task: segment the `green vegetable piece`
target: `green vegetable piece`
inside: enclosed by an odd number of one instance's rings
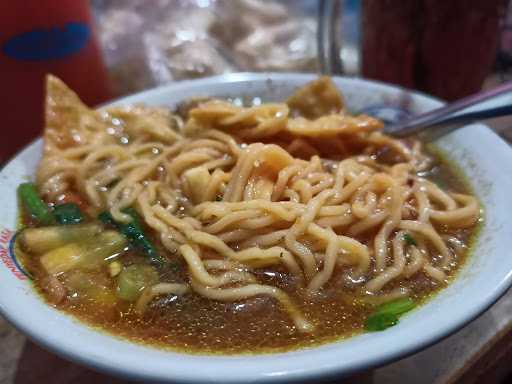
[[[417,242],[415,240],[410,234],[406,233],[403,236],[403,238],[408,245],[412,245],[417,246]]]
[[[106,211],[101,213],[98,217],[103,223],[111,225],[118,229],[121,233],[127,237],[133,246],[143,251],[149,258],[154,265],[161,266],[165,263],[164,259],[159,255],[150,239],[145,235],[140,222],[140,217],[134,209],[129,208],[122,211],[132,217],[132,222],[125,224],[116,222],[113,218],[110,213]]]
[[[372,332],[381,331],[393,326],[397,324],[399,320],[397,316],[389,313],[375,313],[367,318],[365,325],[365,330]]]
[[[103,211],[105,212],[101,212],[98,216],[98,219],[105,224],[117,227],[117,223],[116,223],[111,215],[108,211]]]
[[[54,209],[54,215],[57,223],[66,225],[69,224],[77,224],[83,221],[83,216],[78,205],[74,203],[64,203],[66,204],[57,205]]]
[[[146,287],[150,287],[158,282],[158,274],[154,268],[148,265],[135,264],[129,266],[122,270],[117,279],[118,283],[117,293],[118,297],[128,301],[136,301]]]
[[[369,331],[381,331],[397,324],[399,320],[399,316],[413,309],[416,305],[411,298],[401,298],[384,304],[380,306],[376,309],[376,312],[368,317],[365,323],[365,329]]]
[[[51,211],[48,206],[40,197],[36,187],[33,183],[24,183],[19,185],[18,189],[18,193],[19,197],[30,214],[33,217],[41,224],[45,225],[49,225],[54,222],[54,218]]]
[[[392,314],[396,316],[400,316],[400,315],[409,311],[413,309],[416,305],[411,298],[406,297],[404,298],[400,298],[384,304],[378,307],[376,313],[387,313]]]
[[[141,220],[141,218],[134,208],[127,208],[123,210],[123,213],[130,215],[134,220],[138,226],[140,226]]]

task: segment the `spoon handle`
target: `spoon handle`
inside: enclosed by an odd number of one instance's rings
[[[418,135],[424,139],[431,140],[437,138],[463,126],[465,124],[477,120],[503,116],[512,114],[512,82],[508,82],[490,90],[472,95],[440,108],[385,127],[385,132],[396,137],[406,137],[412,135]]]
[[[342,65],[340,55],[340,43],[338,37],[339,31],[337,30],[339,23],[339,18],[341,7],[340,0],[321,0],[318,2],[317,17],[317,56],[320,72],[324,75],[333,75],[342,73]]]

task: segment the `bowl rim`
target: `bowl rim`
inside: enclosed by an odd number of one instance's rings
[[[413,340],[407,340],[393,351],[377,351],[348,365],[332,360],[316,366],[305,364],[309,354],[318,354],[321,347],[327,346],[334,350],[339,346],[335,342],[312,348],[275,354],[245,355],[233,356],[189,355],[176,352],[165,352],[171,361],[171,356],[190,358],[189,367],[193,365],[222,363],[231,365],[251,362],[251,369],[244,372],[239,369],[231,373],[220,370],[206,374],[201,370],[193,370],[176,373],[176,369],[169,371],[164,369],[153,373],[136,371],[137,367],[127,366],[102,352],[91,355],[85,355],[69,346],[65,342],[36,331],[28,320],[12,316],[7,307],[3,307],[0,301],[0,313],[11,323],[36,342],[53,351],[67,359],[119,376],[150,380],[176,380],[182,382],[287,382],[339,375],[346,375],[365,368],[375,367],[420,350],[444,338],[473,320],[498,300],[506,291],[512,283],[512,272],[510,272],[486,295],[482,295],[464,315],[449,320],[442,327],[430,330]],[[303,83],[318,77],[316,74],[282,73],[245,73],[228,74],[193,80],[187,80],[147,90],[117,99],[102,105],[101,107],[116,104],[126,104],[152,97],[163,97],[167,94],[176,93],[193,86],[203,86],[252,81],[290,81],[296,83]],[[363,84],[372,86],[384,91],[395,93],[403,88],[369,80],[338,76],[332,77],[356,85]],[[0,172],[18,159],[21,154],[34,150],[42,141],[38,138],[13,157]],[[431,102],[441,104],[438,100],[422,93],[406,90],[411,94]],[[484,132],[489,138],[498,143],[503,140],[487,128]],[[269,362],[275,358],[280,358],[281,370],[275,370],[276,365]],[[503,150],[501,154],[512,158],[512,150]],[[274,367],[270,370],[264,368],[268,364]],[[179,359],[174,358],[174,363],[180,364]],[[89,326],[79,323],[83,327]]]

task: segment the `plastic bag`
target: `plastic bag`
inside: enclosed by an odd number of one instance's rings
[[[104,50],[104,56],[116,93],[121,95],[164,84],[171,81],[239,71],[316,71],[316,1],[208,0],[113,0],[105,1],[97,0],[92,3],[97,15],[98,34]]]

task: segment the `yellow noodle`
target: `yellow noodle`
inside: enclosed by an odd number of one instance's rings
[[[180,251],[188,265],[192,277],[203,284],[214,287],[218,287],[229,283],[240,282],[254,282],[255,280],[253,276],[245,272],[231,271],[226,272],[218,276],[214,276],[207,272],[199,255],[194,251],[190,245],[186,244],[180,247]]]
[[[308,204],[306,212],[301,216],[298,219],[290,228],[285,237],[285,242],[288,248],[299,257],[303,265],[306,277],[310,280],[316,272],[317,268],[312,252],[304,245],[297,241],[297,237],[304,233],[307,227],[315,218],[320,208],[335,191],[329,190],[325,190],[312,200]]]
[[[463,223],[469,223],[469,225],[473,225],[478,219],[479,215],[479,206],[476,198],[468,195],[458,194],[452,194],[453,198],[464,205],[462,208],[456,208],[446,211],[440,211],[434,209],[430,210],[430,217],[437,222],[449,226],[462,227],[467,226]]]
[[[410,289],[401,287],[393,289],[389,292],[384,293],[367,295],[362,297],[361,301],[368,304],[373,305],[379,305],[401,298],[406,297],[410,295]]]
[[[382,287],[394,279],[400,276],[403,272],[405,265],[406,261],[404,253],[404,231],[399,231],[396,235],[392,242],[393,254],[393,265],[385,269],[382,273],[375,277],[366,284],[367,291],[374,292],[379,291]]]
[[[416,232],[422,235],[434,245],[442,256],[442,262],[439,264],[443,267],[447,267],[452,260],[452,256],[448,248],[437,232],[432,226],[432,225],[415,221],[406,220],[402,220],[399,225],[400,228]]]
[[[410,262],[405,266],[404,271],[404,276],[408,278],[412,276],[418,272],[424,266],[425,262],[425,260],[422,255],[420,251],[414,246],[413,246],[411,247],[410,248]]]
[[[160,283],[150,287],[146,288],[141,295],[137,301],[135,305],[135,310],[139,313],[143,313],[148,305],[152,300],[158,296],[171,294],[178,295],[183,295],[189,291],[189,287],[185,284],[167,283]]]
[[[220,100],[205,101],[190,110],[185,121],[166,110],[141,106],[104,109],[100,112],[90,110],[69,90],[52,77],[48,92],[58,92],[66,101],[62,106],[52,101],[48,106],[44,154],[37,172],[37,184],[45,199],[56,202],[68,193],[78,192],[88,206],[88,212],[95,215],[104,210],[109,210],[115,220],[125,223],[133,219],[123,209],[133,206],[171,258],[182,258],[187,264],[192,288],[195,293],[214,300],[233,301],[259,295],[270,296],[279,301],[299,330],[307,332],[314,329],[284,292],[275,287],[259,284],[255,268],[277,268],[292,276],[300,288],[312,292],[320,291],[339,274],[356,278],[359,289],[367,290],[369,302],[382,302],[409,294],[407,290],[383,290],[389,283],[423,274],[433,281],[444,283],[455,254],[465,251],[455,231],[474,225],[480,217],[480,205],[475,197],[446,191],[415,173],[429,168],[431,161],[417,140],[398,141],[379,131],[383,123],[367,116],[350,116],[343,108],[341,97],[331,83],[326,94],[315,94],[308,86],[286,102],[244,107]],[[162,283],[146,289],[134,307],[141,313],[156,296],[164,294],[185,294],[188,285]],[[390,157],[393,161],[380,162],[381,151]],[[404,235],[410,235],[417,245],[406,243]]]
[[[195,282],[192,278],[192,286],[195,291],[206,297],[220,301],[234,301],[260,295],[270,296],[279,301],[279,302],[290,316],[299,330],[303,332],[310,332],[315,328],[312,324],[306,320],[287,295],[281,290],[275,287],[257,284],[250,284],[237,288],[232,288],[218,289],[204,286]]]
[[[384,270],[386,264],[387,252],[387,244],[388,238],[392,230],[396,228],[400,222],[401,214],[402,199],[399,188],[396,184],[395,184],[390,187],[391,193],[391,198],[389,215],[387,220],[383,225],[377,234],[374,241],[376,267],[378,271]]]

